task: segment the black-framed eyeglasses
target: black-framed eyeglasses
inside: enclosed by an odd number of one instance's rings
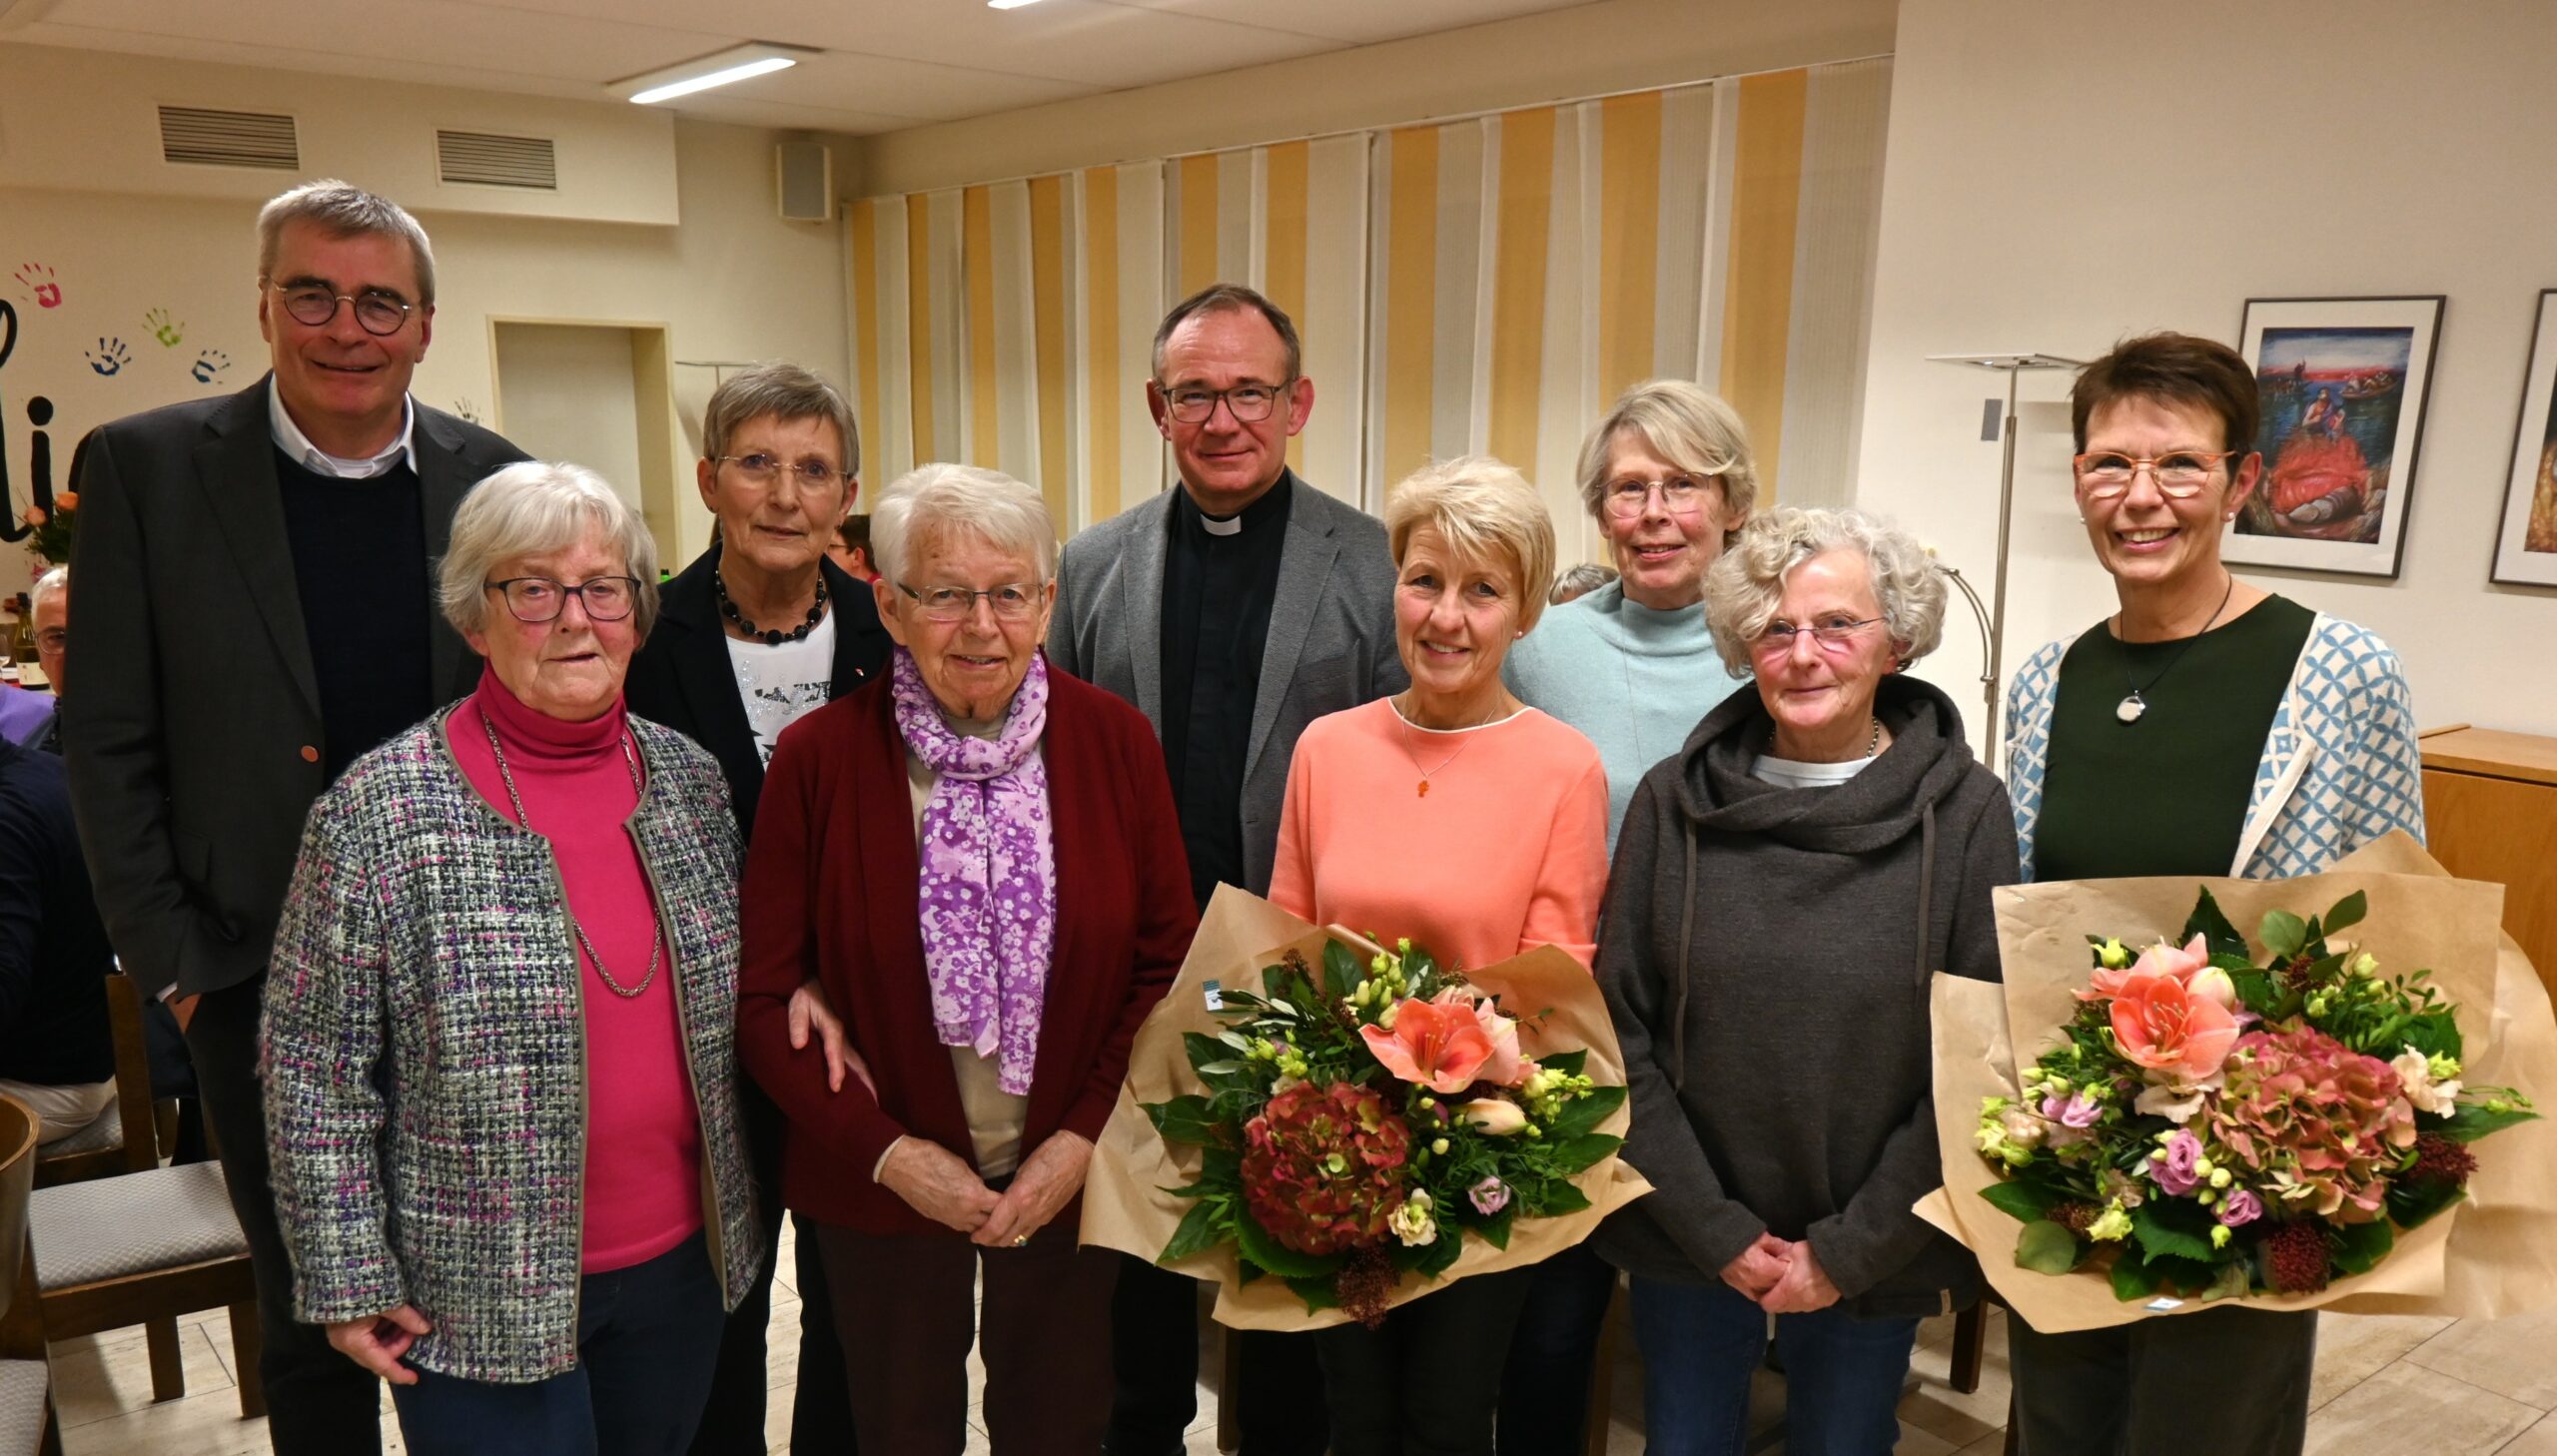
[[[1221,390],[1192,385],[1158,386],[1168,411],[1175,420],[1186,423],[1204,422],[1212,416],[1219,400],[1223,399],[1236,421],[1248,423],[1259,422],[1271,417],[1278,399],[1291,389],[1294,378],[1274,385],[1252,382]]]
[[[1010,583],[983,590],[946,586],[918,589],[901,581],[897,587],[917,602],[923,615],[931,620],[947,623],[966,620],[974,613],[976,600],[984,599],[1000,621],[1024,621],[1035,612],[1039,598],[1038,589],[1028,584]]]
[[[1798,637],[1808,635],[1821,648],[1831,651],[1844,650],[1862,629],[1882,622],[1883,618],[1851,619],[1839,615],[1799,627],[1781,620],[1770,622],[1750,644],[1752,650],[1773,655],[1781,655],[1790,651]]]
[[[573,586],[548,577],[530,576],[483,582],[483,589],[501,593],[512,616],[528,624],[546,624],[559,618],[569,597],[577,597],[590,621],[617,621],[629,616],[635,605],[641,582],[633,576],[596,576]]]
[[[741,455],[713,456],[715,462],[733,464],[749,479],[759,484],[769,485],[786,470],[793,475],[802,488],[825,490],[848,478],[847,473],[820,459],[803,459],[794,463],[765,452],[751,452]]]
[[[358,323],[367,333],[379,337],[393,336],[402,330],[416,307],[394,295],[373,289],[353,296],[337,294],[331,287],[316,284],[269,286],[281,296],[285,312],[300,324],[318,329],[332,323],[342,305],[352,306]]]

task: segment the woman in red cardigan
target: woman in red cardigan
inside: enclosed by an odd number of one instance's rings
[[[845,1343],[859,1442],[863,1450],[957,1456],[967,1439],[966,1367],[983,1277],[984,1421],[995,1453],[1099,1450],[1112,1392],[1109,1317],[1116,1256],[1078,1247],[1079,1195],[1095,1141],[1116,1100],[1135,1031],[1175,977],[1196,926],[1183,841],[1160,750],[1143,714],[1109,694],[1049,668],[1039,649],[1054,599],[1055,528],[1039,493],[991,470],[936,463],[890,484],[871,518],[881,616],[899,645],[888,674],[794,723],[777,742],[745,871],[739,1056],[785,1115],[784,1201],[814,1222],[843,1329],[884,1332]],[[791,1050],[788,1001],[806,979],[817,978],[870,1076],[830,1091],[824,1059]]]

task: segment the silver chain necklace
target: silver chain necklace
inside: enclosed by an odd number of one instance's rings
[[[628,1000],[644,993],[658,973],[664,938],[652,927],[650,959],[645,976],[636,987],[625,988],[615,980],[570,908],[564,911],[574,935],[605,985],[616,995]],[[521,828],[531,831],[528,816],[505,759],[492,720],[483,708],[479,715],[503,783]],[[619,742],[634,792],[644,792],[641,775],[628,734],[624,733]],[[564,878],[562,882],[563,908],[565,903]]]

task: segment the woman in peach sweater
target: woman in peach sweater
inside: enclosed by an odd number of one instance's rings
[[[1412,686],[1404,693],[1315,720],[1298,739],[1289,772],[1270,899],[1299,918],[1411,941],[1457,968],[1483,968],[1538,945],[1554,945],[1589,963],[1606,876],[1607,784],[1600,754],[1586,736],[1512,697],[1499,675],[1506,649],[1532,626],[1551,586],[1555,536],[1535,489],[1510,466],[1481,456],[1428,466],[1395,488],[1384,516],[1397,568],[1395,641]],[[1318,1333],[1336,1456],[1490,1456],[1502,1352],[1534,1276],[1533,1266],[1465,1279],[1397,1308],[1373,1331],[1351,1322]]]

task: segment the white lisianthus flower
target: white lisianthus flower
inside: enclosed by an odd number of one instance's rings
[[[1420,1246],[1432,1243],[1437,1235],[1437,1225],[1431,1213],[1431,1199],[1425,1191],[1414,1190],[1389,1218],[1389,1227],[1404,1246]]]
[[[2455,1110],[2460,1082],[2455,1078],[2444,1080],[2435,1078],[2431,1060],[2410,1046],[2391,1061],[2390,1068],[2398,1074],[2406,1098],[2417,1110],[2447,1116]]]

